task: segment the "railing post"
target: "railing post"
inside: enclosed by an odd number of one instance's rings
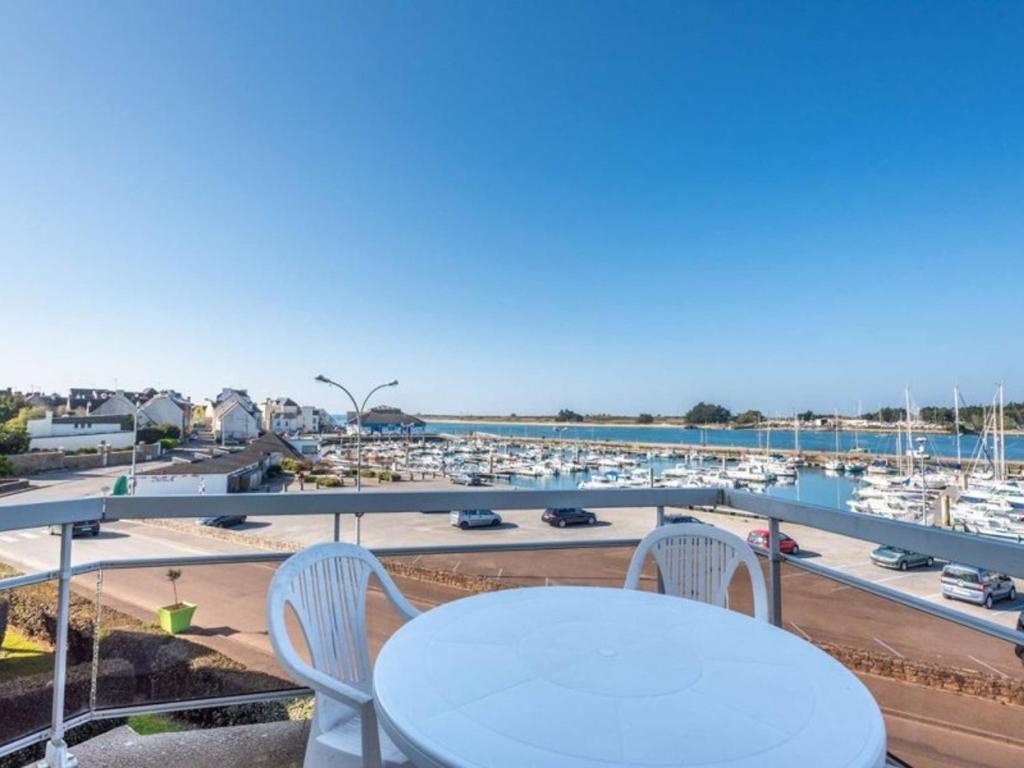
[[[89,709],[90,713],[94,713],[96,709],[98,685],[98,679],[100,656],[100,640],[102,609],[102,597],[103,569],[96,571],[95,611],[93,634],[93,654],[91,666]]]
[[[660,595],[665,593],[665,588],[664,579],[661,570],[656,561],[655,560],[655,565],[657,577],[657,591]],[[665,522],[664,506],[658,506],[656,509],[656,526],[659,527],[663,526]]]
[[[781,565],[782,561],[779,546],[779,521],[775,518],[769,518],[769,575],[770,597],[769,613],[770,621],[776,627],[782,627]]]
[[[333,539],[336,543],[340,541],[341,525],[341,517],[340,513],[334,513],[334,520]]]
[[[58,590],[57,632],[55,644],[54,677],[52,701],[51,735],[45,751],[45,763],[48,768],[76,768],[78,761],[69,751],[64,739],[64,721],[65,689],[67,669],[67,649],[70,599],[72,523],[63,523],[61,531],[60,560]]]

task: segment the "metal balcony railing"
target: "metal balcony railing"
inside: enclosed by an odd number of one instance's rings
[[[564,491],[494,490],[281,494],[250,494],[153,497],[100,497],[63,501],[19,504],[0,508],[0,533],[44,526],[61,526],[59,558],[52,569],[0,579],[0,592],[50,581],[57,581],[56,641],[54,651],[51,722],[48,727],[0,745],[0,756],[47,739],[47,761],[51,768],[74,764],[63,739],[66,730],[89,721],[149,712],[232,705],[300,695],[307,691],[294,688],[263,692],[116,707],[100,707],[92,695],[87,710],[68,718],[65,714],[65,686],[68,667],[67,649],[71,579],[84,574],[130,568],[283,562],[290,552],[266,552],[101,560],[72,565],[72,524],[76,521],[200,517],[240,514],[264,517],[302,515],[357,516],[433,510],[481,508],[511,510],[582,506],[594,509],[651,508],[653,525],[663,523],[666,509],[720,507],[764,518],[774,535],[782,523],[792,523],[870,542],[880,542],[944,559],[977,564],[1024,579],[1024,547],[1009,542],[778,499],[743,491],[708,489],[653,489],[568,490]],[[771,536],[772,550],[762,552],[768,559],[770,621],[782,626],[782,562],[1011,643],[1024,644],[1024,634],[976,616],[779,552],[777,535]],[[571,540],[373,549],[378,556],[430,555],[635,546],[639,538],[588,538]]]

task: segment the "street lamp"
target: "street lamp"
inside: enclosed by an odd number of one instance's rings
[[[358,405],[356,399],[346,387],[322,374],[315,376],[316,381],[331,385],[343,391],[349,398],[356,412],[357,432],[357,459],[356,490],[361,492],[361,438],[362,426],[361,415],[372,395],[382,388],[398,386],[398,380],[393,380],[379,385],[370,390],[363,401],[362,406]],[[356,542],[358,546],[361,541],[361,514],[356,515]],[[340,540],[340,515],[335,513],[334,537],[336,541]]]
[[[134,402],[133,425],[133,436],[132,451],[130,475],[131,476],[130,489],[130,495],[134,497],[136,489],[136,457],[138,438],[138,419],[140,411],[140,404]]]

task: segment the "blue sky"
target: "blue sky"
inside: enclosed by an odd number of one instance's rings
[[[343,402],[311,381],[321,370],[360,391],[395,376],[402,384],[388,399],[412,411],[526,413],[558,410],[679,413],[701,398],[776,412],[896,401],[908,383],[919,402],[946,402],[956,381],[971,401],[987,400],[1000,379],[1011,397],[1024,398],[1021,321],[1024,251],[1024,8],[1018,3],[518,2],[464,2],[287,4],[171,3],[6,3],[0,11],[0,252],[6,329],[0,341],[0,385],[175,387],[201,400],[227,384],[341,408]]]

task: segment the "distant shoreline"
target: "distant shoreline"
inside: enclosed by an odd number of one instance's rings
[[[451,423],[508,426],[565,427],[659,428],[702,429],[721,431],[738,431],[759,429],[755,425],[736,427],[726,424],[716,424],[694,425],[681,421],[657,421],[653,423],[643,424],[623,418],[605,421],[589,420],[577,422],[562,422],[552,419],[546,420],[536,417],[525,417],[521,419],[513,419],[492,417],[419,415],[419,418],[428,423]],[[915,425],[915,431],[925,432],[931,434],[952,434],[952,430],[937,426]],[[856,431],[867,433],[888,433],[894,430],[889,427],[863,427]],[[801,425],[801,432],[831,432],[832,428],[806,425]],[[1007,429],[1007,435],[1024,433]],[[777,431],[793,431],[790,429],[772,427]],[[855,430],[844,428],[843,432],[851,432]]]

